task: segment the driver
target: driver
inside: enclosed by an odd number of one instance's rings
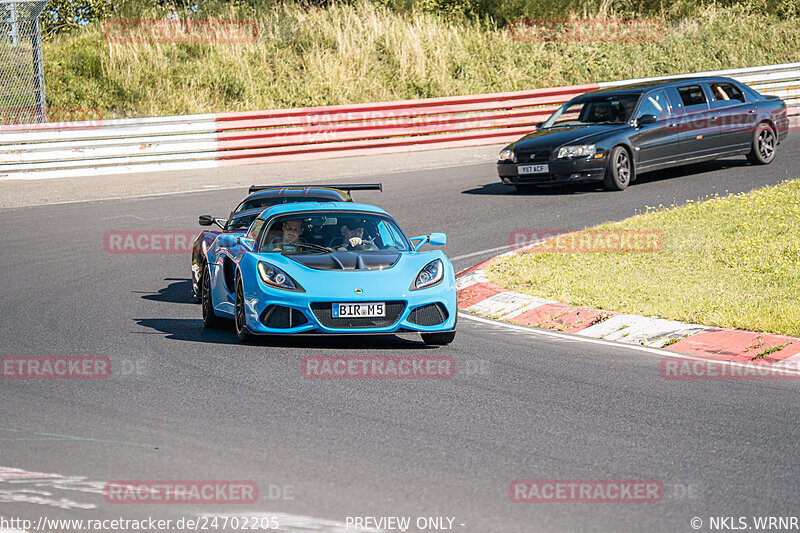
[[[610,111],[608,105],[604,102],[596,104],[593,112],[594,116],[594,120],[597,122],[606,122],[611,121]]]
[[[274,239],[272,244],[278,244],[272,250],[298,250],[296,244],[305,241],[301,241],[301,236],[303,232],[303,222],[299,219],[291,219],[283,222],[282,225],[282,237],[279,239]]]
[[[364,239],[364,226],[362,222],[355,220],[349,220],[343,222],[339,229],[343,239],[343,243],[337,249],[337,251],[366,250],[373,250],[377,248],[373,242]]]

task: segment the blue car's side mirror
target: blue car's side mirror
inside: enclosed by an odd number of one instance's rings
[[[429,244],[433,246],[443,246],[447,243],[447,238],[445,233],[436,232],[429,235],[428,240]]]
[[[425,236],[419,236],[411,238],[412,246],[413,251],[419,250],[424,243],[428,243],[434,246],[442,246],[446,244],[446,234],[442,233],[432,233]]]

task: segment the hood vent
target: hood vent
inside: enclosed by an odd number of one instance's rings
[[[390,268],[396,264],[400,257],[400,253],[392,252],[335,252],[324,254],[298,254],[286,255],[291,259],[303,265],[317,270],[338,271],[363,271],[382,270]]]

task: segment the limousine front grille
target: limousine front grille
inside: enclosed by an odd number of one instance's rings
[[[519,164],[523,164],[529,162],[549,161],[551,152],[550,150],[538,150],[540,151],[528,152],[522,152],[517,156],[517,160]]]

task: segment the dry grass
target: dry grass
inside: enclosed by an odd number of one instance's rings
[[[487,273],[491,280],[509,289],[571,304],[703,324],[800,336],[800,180],[794,180],[741,195],[717,197],[680,206],[653,206],[644,213],[616,223],[603,224],[599,229],[656,230],[663,232],[663,249],[656,253],[525,253],[493,265]]]
[[[140,116],[263,109],[364,102],[516,90],[800,60],[800,19],[777,20],[732,9],[711,8],[694,21],[665,22],[664,38],[657,42],[629,43],[519,42],[491,22],[414,12],[402,15],[364,0],[356,4],[306,9],[286,2],[259,12],[260,35],[254,43],[222,44],[193,43],[107,44],[98,25],[49,41],[44,52],[49,105],[58,108],[99,109],[111,116]]]

